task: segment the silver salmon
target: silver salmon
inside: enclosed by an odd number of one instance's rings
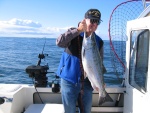
[[[86,36],[85,32],[84,35],[82,46],[82,51],[81,56],[82,54],[82,60],[83,68],[86,74],[84,75],[88,77],[89,81],[90,81],[93,88],[95,90],[99,92],[99,105],[103,104],[104,102],[108,102],[108,101],[112,102],[113,101],[112,99],[107,93],[105,89],[105,86],[103,76],[103,69],[102,65],[103,65],[102,59],[100,55],[100,53],[98,47],[96,43],[96,41],[94,33],[91,36],[87,37]]]

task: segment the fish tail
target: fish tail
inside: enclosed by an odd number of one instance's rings
[[[113,102],[113,100],[106,91],[106,96],[104,97],[100,96],[99,99],[99,105],[101,105],[105,102]]]
[[[106,102],[113,102],[113,100],[106,91]]]

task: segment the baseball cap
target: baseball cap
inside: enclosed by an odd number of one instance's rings
[[[101,14],[99,10],[97,9],[89,9],[85,14],[85,18],[94,19],[101,21]]]

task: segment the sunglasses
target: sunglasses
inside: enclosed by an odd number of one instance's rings
[[[100,21],[95,19],[90,19],[90,23],[92,24],[96,23],[98,26],[100,23]]]

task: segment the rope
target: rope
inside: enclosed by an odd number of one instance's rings
[[[81,52],[80,38],[78,35],[78,44],[79,58],[80,65],[81,73],[81,90],[79,94],[78,101],[78,103],[80,107],[80,113],[84,113],[84,106],[82,100],[82,99],[84,92],[84,71],[82,63]]]

